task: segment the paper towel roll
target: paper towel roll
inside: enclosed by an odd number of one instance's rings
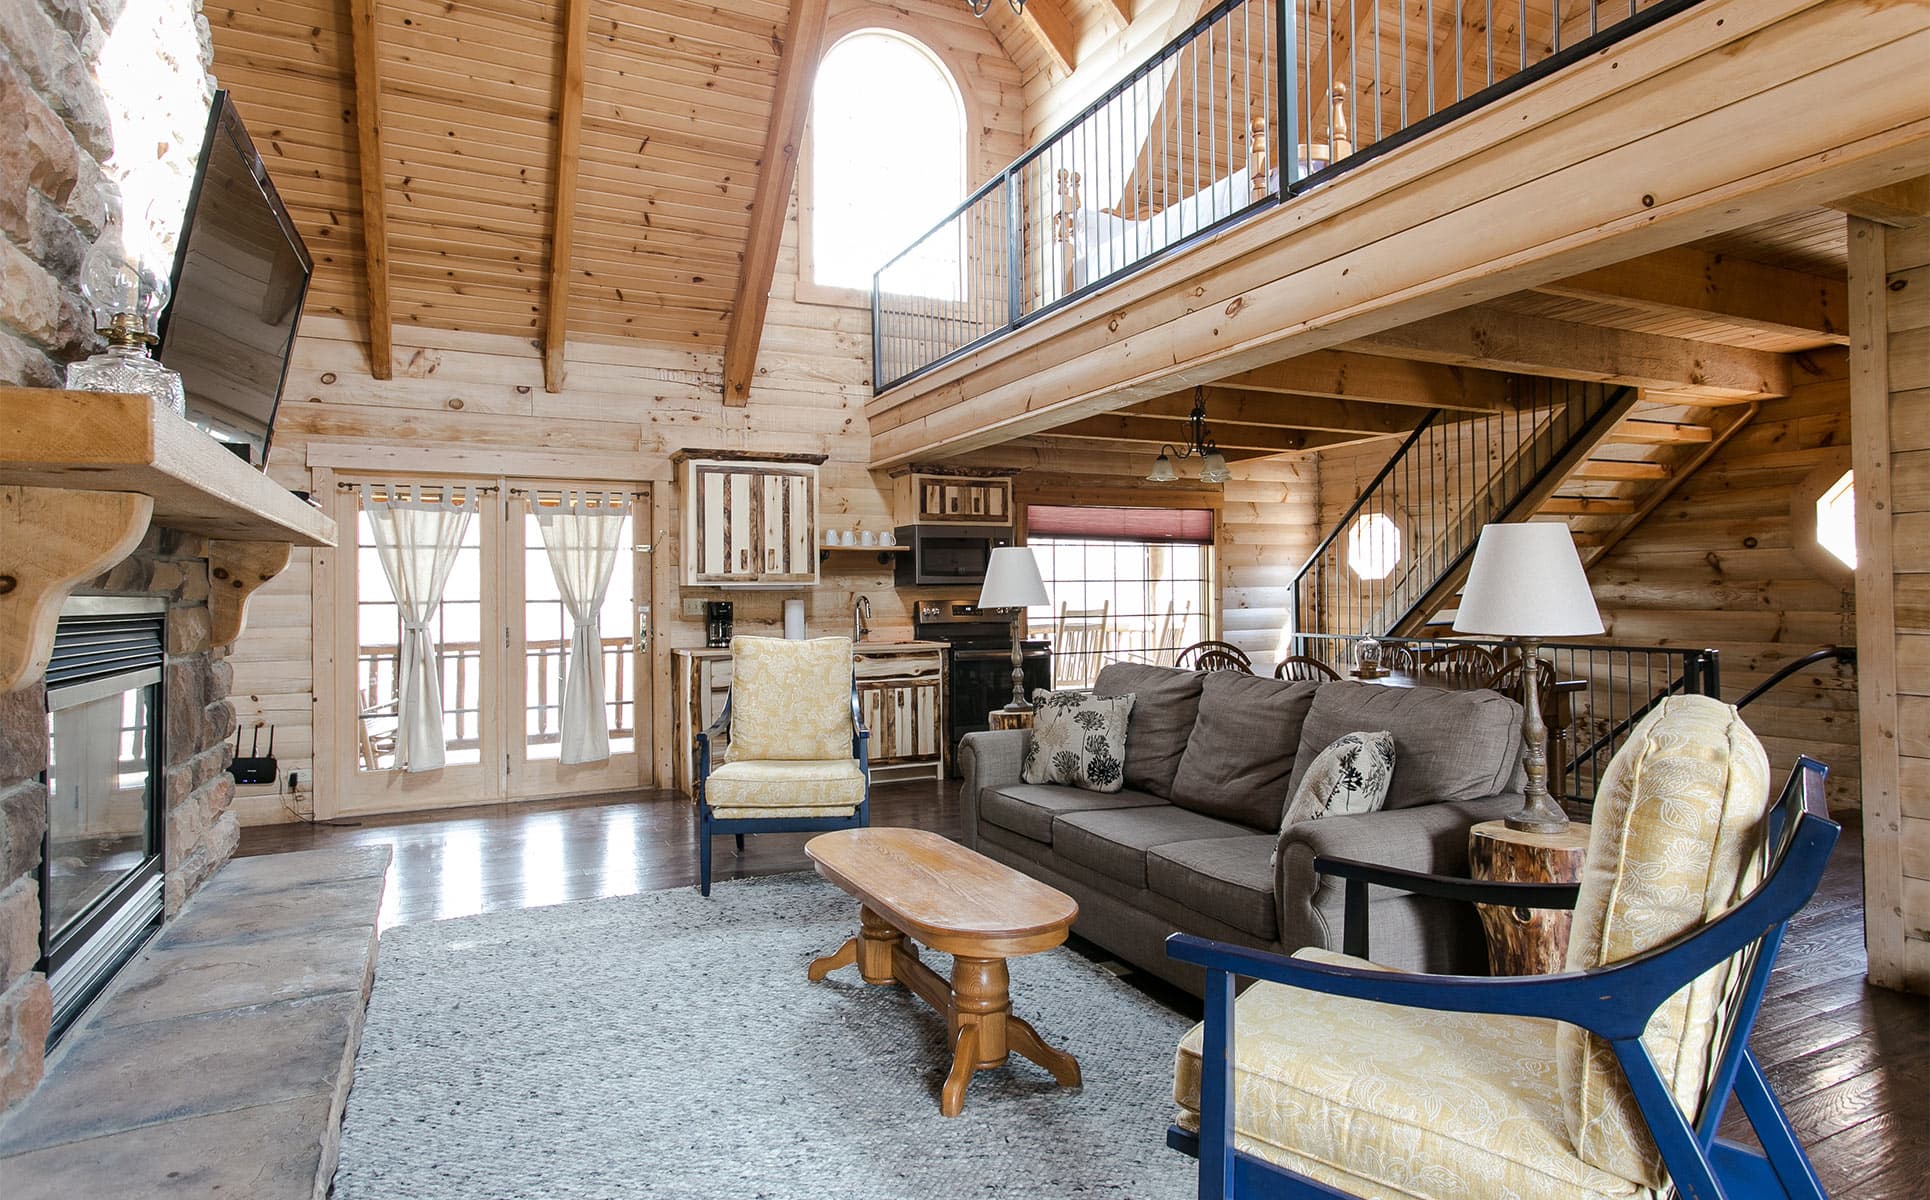
[[[793,640],[803,640],[806,636],[805,614],[804,601],[800,598],[785,599],[783,606],[784,637]]]

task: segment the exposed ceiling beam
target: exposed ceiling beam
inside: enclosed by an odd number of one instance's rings
[[[1483,412],[1497,411],[1515,406],[1512,381],[1500,373],[1427,362],[1411,362],[1383,356],[1336,350],[1323,350],[1233,375],[1218,381],[1223,387],[1428,408],[1438,407]]]
[[[573,257],[573,233],[584,98],[584,62],[587,38],[589,0],[568,0],[564,34],[564,67],[559,98],[548,285],[543,341],[544,386],[547,393],[561,392],[568,321],[568,286]]]
[[[1186,421],[1154,417],[1108,414],[1084,419],[1047,431],[1045,435],[1143,443],[1150,446],[1168,443],[1183,446],[1189,437]],[[1273,453],[1301,451],[1361,440],[1364,435],[1353,433],[1312,432],[1300,430],[1229,424],[1209,430],[1216,445],[1225,450],[1255,450]]]
[[[1930,216],[1930,176],[1923,176],[1834,201],[1828,207],[1844,213],[1894,227],[1905,227],[1916,224]]]
[[[1349,348],[1371,355],[1387,355],[1442,364],[1617,384],[1709,399],[1757,399],[1789,394],[1792,370],[1785,355],[1556,320],[1481,306],[1428,318],[1349,343]]]
[[[1077,45],[1076,34],[1068,14],[1058,0],[1026,0],[1021,17],[1022,24],[1035,38],[1064,74],[1069,75],[1076,69]]]
[[[350,0],[351,32],[357,136],[357,151],[361,195],[371,374],[375,379],[390,380],[393,372],[393,340],[386,219],[386,194],[380,111],[380,87],[375,22],[375,0]]]
[[[1132,0],[1104,0],[1104,7],[1113,13],[1123,25],[1130,26],[1132,19]]]
[[[1417,407],[1373,403],[1209,386],[1204,389],[1208,424],[1244,424],[1283,428],[1382,435],[1409,432],[1419,423],[1425,411]],[[1194,392],[1184,391],[1151,400],[1126,411],[1125,415],[1187,419],[1194,403]]]
[[[825,30],[828,0],[797,0],[791,9],[783,40],[770,123],[767,129],[750,214],[750,232],[743,257],[726,332],[723,366],[723,399],[726,406],[745,406],[750,392],[801,141],[809,111],[809,101]]]
[[[1704,318],[1768,332],[1841,344],[1848,344],[1847,282],[1680,246],[1560,280],[1534,289],[1545,294],[1634,308],[1665,315]]]

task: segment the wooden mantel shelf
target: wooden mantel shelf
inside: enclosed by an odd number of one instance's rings
[[[241,630],[249,596],[286,566],[293,546],[326,547],[336,544],[334,521],[280,487],[173,412],[144,396],[0,387],[0,693],[30,685],[42,677],[61,606],[76,586],[126,558],[154,525],[208,537],[211,621],[215,645],[231,645]]]

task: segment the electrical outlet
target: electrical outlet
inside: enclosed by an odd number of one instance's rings
[[[290,772],[288,776],[288,790],[298,792],[300,788],[300,776],[299,772]]]
[[[682,617],[694,619],[703,619],[705,612],[704,606],[706,602],[700,597],[682,597]]]

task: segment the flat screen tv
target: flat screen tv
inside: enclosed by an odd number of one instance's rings
[[[160,322],[158,359],[181,375],[190,420],[259,465],[265,465],[273,421],[314,265],[226,91],[216,91],[172,273],[172,299]]]

